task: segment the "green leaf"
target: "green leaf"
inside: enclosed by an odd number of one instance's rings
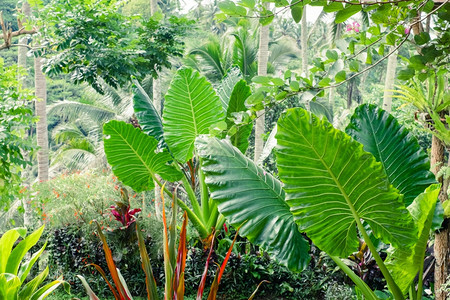
[[[1,273],[0,276],[0,299],[17,299],[17,293],[20,288],[21,284],[20,279],[16,276],[12,274],[8,273]]]
[[[400,80],[405,80],[405,81],[410,79],[414,77],[415,73],[415,70],[412,68],[408,67],[405,69],[403,69],[398,72],[397,78]]]
[[[386,37],[386,42],[388,45],[395,46],[397,38],[397,36],[393,33],[389,33]]]
[[[359,70],[359,65],[358,61],[352,61],[349,65],[349,67],[350,71],[354,72],[358,72]]]
[[[301,2],[298,3],[298,4],[291,6],[291,13],[292,17],[296,23],[299,23],[301,20],[303,12],[303,6]]]
[[[22,260],[25,255],[39,240],[43,232],[45,226],[43,225],[32,233],[30,234],[15,247],[12,251],[8,258],[5,270],[4,272],[12,274],[17,275],[18,273],[19,266]]]
[[[391,184],[396,188],[404,195],[405,206],[410,205],[414,199],[426,189],[431,184],[436,183],[434,174],[429,171],[430,167],[428,156],[421,148],[416,138],[395,119],[392,115],[372,104],[364,104],[357,107],[345,131],[357,141],[363,144],[364,150],[373,154],[377,161],[381,163],[386,173]]]
[[[343,10],[339,10],[336,14],[335,18],[335,22],[336,24],[341,23],[345,21],[354,15],[362,10],[362,6],[360,5],[347,5]]]
[[[147,251],[142,233],[138,223],[136,221],[136,232],[138,240],[138,245],[142,264],[142,268],[145,273],[145,282],[148,295],[150,298],[155,300],[159,299],[157,291],[156,281],[155,280],[150,262],[150,259]]]
[[[218,4],[219,8],[226,14],[232,16],[245,16],[247,15],[247,11],[244,7],[240,6],[237,6],[234,2],[230,1],[223,1]]]
[[[224,120],[223,107],[220,102],[219,98],[215,93],[210,83],[196,71],[187,68],[179,70],[173,79],[165,98],[165,102],[163,115],[164,135],[165,140],[174,156],[178,161],[183,163],[189,160],[193,156],[194,144],[195,138],[202,134],[208,134],[210,126],[215,124],[220,121]]]
[[[295,91],[299,91],[300,87],[299,82],[297,81],[292,81],[291,80],[290,85],[291,90],[297,92]]]
[[[325,87],[330,85],[331,79],[329,77],[325,77],[327,78],[323,78],[320,82],[319,80],[318,85],[320,87]]]
[[[367,51],[367,55],[366,59],[365,64],[372,64],[372,53],[369,49],[369,51]]]
[[[260,16],[259,19],[259,23],[263,26],[265,26],[270,25],[274,18],[274,16],[273,12],[263,7],[263,11],[262,11]]]
[[[243,78],[239,68],[232,68],[232,69],[228,71],[226,75],[222,80],[220,83],[219,87],[217,89],[217,95],[218,95],[223,107],[224,111],[224,113],[226,113],[230,99],[231,95],[236,84],[238,82]]]
[[[418,233],[415,244],[409,248],[390,248],[388,251],[388,256],[385,262],[388,269],[392,275],[396,283],[404,293],[406,293],[418,272],[419,268],[423,264],[433,218],[439,192],[441,187],[440,184],[434,184],[427,188],[425,192],[419,195],[408,208],[408,209],[414,220],[418,229]]]
[[[414,39],[417,44],[419,45],[423,45],[430,41],[430,36],[428,32],[422,32],[418,35],[414,35]]]
[[[9,230],[5,233],[4,233],[0,239],[0,274],[5,273],[6,267],[10,254],[15,242],[20,236],[19,230],[18,228],[14,228],[14,229]]]
[[[283,86],[284,84],[284,80],[280,78],[272,78],[271,81],[275,86]]]
[[[32,255],[32,257],[27,261],[21,264],[18,274],[18,275],[20,278],[21,282],[24,282],[26,279],[31,269],[35,263],[39,258],[45,249],[47,245],[47,243],[46,241],[42,248],[41,249]]]
[[[31,296],[30,300],[42,300],[49,296],[52,292],[62,284],[64,285],[67,283],[66,282],[59,278],[58,279],[51,282],[42,287]]]
[[[332,61],[337,61],[339,57],[337,51],[333,50],[327,50],[326,53],[326,57]]]
[[[239,0],[239,5],[252,9],[255,7],[255,0],[241,0],[240,2]]]
[[[341,83],[339,82],[345,81],[346,77],[346,72],[344,71],[340,71],[335,75],[335,79],[336,83]]]
[[[19,294],[20,299],[29,299],[34,293],[41,284],[47,277],[49,272],[48,265],[41,273],[26,284],[21,290]]]
[[[334,128],[328,121],[319,119],[302,108],[290,109],[279,118],[278,125],[276,156],[280,179],[284,184],[287,202],[301,231],[306,233],[319,248],[331,255],[345,257],[358,250],[359,242],[357,231],[357,223],[363,220],[370,226],[374,235],[385,243],[390,243],[397,247],[406,247],[412,244],[417,233],[412,220],[404,205],[402,197],[389,183],[380,163],[376,161],[373,155],[364,151],[363,146],[344,133]]]
[[[252,78],[252,82],[259,84],[265,85],[270,84],[272,78],[269,76],[256,76]]]
[[[141,86],[137,80],[133,80],[134,87],[133,88],[134,95],[133,100],[133,106],[136,117],[143,132],[155,138],[158,142],[160,147],[168,148],[164,140],[163,136],[164,132],[160,115],[160,113],[156,111],[155,107],[153,105],[152,101],[145,91]]]
[[[227,111],[227,128],[231,128],[234,124],[230,119],[233,117],[233,113],[245,111],[247,110],[245,103],[246,99],[251,95],[251,88],[247,85],[245,80],[240,80],[235,86],[231,95],[229,105]],[[248,147],[249,141],[249,137],[252,131],[253,123],[251,122],[248,124],[237,127],[237,131],[232,135],[230,137],[231,143],[236,147],[244,154]]]
[[[242,226],[239,234],[246,237],[252,242],[262,247],[274,256],[278,261],[294,271],[301,271],[307,266],[309,259],[309,245],[303,238],[294,222],[293,217],[284,199],[285,195],[280,182],[255,164],[227,141],[214,138],[200,137],[197,141],[196,146],[203,161],[202,168],[206,176],[206,182],[211,192],[211,196],[218,205],[218,209],[235,228]]]
[[[149,190],[154,186],[153,180],[154,175],[157,174],[167,181],[176,181],[180,179],[182,174],[173,167],[167,163],[173,160],[171,156],[167,151],[157,152],[157,140],[129,124],[119,121],[113,120],[106,123],[103,128],[105,153],[109,164],[112,166],[112,171],[124,184],[129,186],[138,192]]]
[[[379,55],[383,56],[385,51],[385,45],[383,44],[381,44],[379,48],[378,53]]]
[[[338,2],[330,2],[328,5],[324,6],[324,12],[328,13],[333,12],[339,11],[344,9],[344,7],[342,3]]]

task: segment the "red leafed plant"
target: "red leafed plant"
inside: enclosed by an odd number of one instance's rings
[[[163,236],[164,240],[164,254],[165,280],[165,300],[183,300],[185,291],[184,280],[187,249],[186,242],[187,238],[186,233],[188,221],[188,217],[185,211],[183,215],[183,221],[180,232],[178,251],[176,248],[176,222],[177,202],[174,197],[172,204],[172,217],[168,227],[164,203],[164,195],[162,195],[164,232]],[[105,280],[113,294],[115,299],[120,300],[133,300],[131,294],[127,287],[126,283],[116,266],[113,260],[110,248],[108,247],[106,239],[102,232],[101,227],[97,224],[99,236],[102,241],[109,271],[113,280],[112,284],[107,278],[106,274],[98,265],[92,264],[99,272]],[[149,257],[141,230],[138,223],[136,223],[136,230],[142,265],[146,278],[146,287],[149,300],[159,300],[156,283],[151,266]],[[237,232],[221,266],[219,267],[207,299],[212,300],[216,299],[219,284],[237,237]],[[205,269],[200,282],[197,295],[197,300],[202,300],[205,285],[207,272],[213,247],[214,236],[210,246],[210,252],[207,260],[205,264]],[[91,300],[99,300],[82,276],[78,275],[84,286]],[[255,291],[249,299],[253,299]],[[172,194],[176,195],[176,191]]]
[[[141,211],[141,209],[140,208],[130,209],[130,205],[122,202],[116,202],[116,206],[113,205],[109,208],[111,208],[111,212],[114,217],[117,221],[121,222],[123,226],[127,227],[132,224],[135,220],[135,214]]]
[[[127,190],[123,188],[120,190],[123,201],[117,201],[115,206],[113,205],[109,208],[111,208],[111,213],[117,221],[121,222],[124,227],[128,227],[129,226],[136,221],[135,215],[142,210],[139,208],[131,209]]]

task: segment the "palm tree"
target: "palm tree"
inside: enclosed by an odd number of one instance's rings
[[[258,76],[267,76],[267,70],[269,54],[269,25],[261,25],[259,34],[258,69]],[[255,133],[255,141],[254,160],[256,163],[259,159],[262,153],[264,145],[263,135],[265,132],[265,109],[256,112]],[[263,3],[265,9],[269,9],[269,3]]]
[[[48,146],[48,135],[46,107],[47,94],[46,79],[44,74],[42,71],[42,57],[36,57],[34,61],[35,75],[35,96],[36,94],[35,111],[36,115],[39,119],[37,122],[36,126],[37,144],[39,148],[37,155],[38,165],[38,181],[40,182],[47,181],[49,177],[49,169]]]

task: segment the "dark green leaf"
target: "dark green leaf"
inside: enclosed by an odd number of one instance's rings
[[[239,233],[266,250],[290,269],[296,271],[301,271],[307,266],[309,259],[308,250],[309,246],[298,230],[288,206],[284,200],[285,195],[280,182],[255,164],[227,141],[210,138],[202,137],[197,140],[196,146],[203,161],[202,168],[205,174],[208,187],[211,192],[211,196],[218,205],[218,209],[235,228],[242,226]]]
[[[328,121],[320,119],[303,109],[295,108],[289,110],[279,118],[278,125],[276,156],[279,175],[283,183],[287,202],[301,231],[305,232],[318,247],[330,255],[345,257],[358,250],[359,242],[357,231],[357,224],[361,219],[368,223],[374,235],[385,243],[390,243],[396,247],[408,247],[412,244],[417,233],[412,219],[404,205],[402,197],[390,184],[380,163],[376,161],[373,155],[364,151],[363,146],[341,131],[334,129]]]
[[[392,115],[374,105],[365,104],[356,108],[349,124],[346,129],[346,133],[353,137],[357,141],[363,144],[364,150],[373,154],[377,161],[381,162],[391,184],[403,194],[406,207],[410,205],[414,199],[426,189],[431,184],[436,183],[433,173],[430,172],[430,163],[427,155],[422,149],[418,143],[417,139],[407,130],[402,126],[398,122]]]
[[[159,143],[159,147],[163,147],[167,148],[167,145],[164,140],[163,136],[164,132],[160,115],[156,110],[152,103],[152,101],[137,80],[133,80],[134,87],[133,90],[134,94],[133,101],[133,106],[136,117],[143,132],[149,135],[154,137]]]
[[[303,6],[301,2],[300,3],[293,6],[291,6],[291,13],[292,17],[296,23],[299,23],[301,20],[303,12]]]
[[[339,10],[336,14],[335,18],[335,22],[336,24],[341,23],[345,21],[354,15],[362,10],[362,6],[360,5],[347,5],[343,10]]]

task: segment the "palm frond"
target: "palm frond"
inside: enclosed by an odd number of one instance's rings
[[[225,74],[226,70],[223,65],[224,61],[224,54],[225,52],[220,42],[217,38],[210,38],[210,40],[202,46],[192,49],[189,54],[194,55],[199,58],[201,63],[200,66],[202,72],[210,74],[208,77],[214,77],[216,80],[220,80]]]
[[[71,121],[78,119],[80,115],[84,115],[89,117],[99,122],[103,122],[111,119],[116,116],[116,111],[107,108],[99,107],[99,106],[72,101],[61,101],[53,104],[48,107],[48,116],[57,116],[64,120]]]

